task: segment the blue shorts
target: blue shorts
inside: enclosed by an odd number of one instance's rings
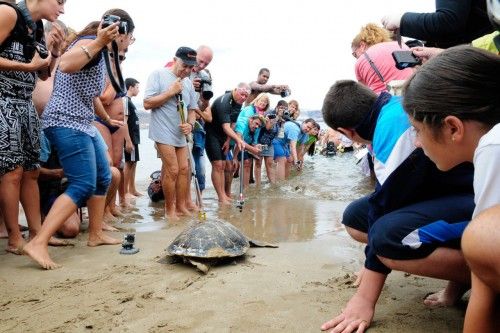
[[[368,223],[369,195],[350,203],[344,212],[342,223],[347,226],[363,232],[368,233],[369,244],[374,250],[377,255],[396,260],[403,260],[425,258],[438,247],[444,247],[459,248],[461,236],[466,225],[471,217],[472,212],[474,208],[473,195],[469,194],[457,194],[412,204],[382,216],[369,227]]]
[[[287,158],[290,156],[290,152],[287,146],[285,146],[280,143],[275,143],[273,142],[274,155],[274,159],[280,158],[283,157]]]
[[[111,181],[111,173],[109,163],[107,156],[107,147],[102,137],[97,131],[94,137],[80,131],[63,127],[51,127],[44,130],[45,133],[50,142],[54,145],[69,185],[64,193],[70,197],[75,204],[79,207],[83,206],[92,195],[105,195]]]

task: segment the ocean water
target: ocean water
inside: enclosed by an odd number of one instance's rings
[[[210,179],[210,163],[206,160],[206,189],[203,193],[203,203],[208,219],[222,219],[235,225],[250,237],[274,242],[293,241],[305,241],[317,238],[326,233],[337,232],[343,229],[340,223],[343,210],[348,203],[370,192],[373,188],[373,183],[369,178],[363,175],[352,153],[346,153],[331,157],[319,155],[306,157],[303,170],[300,174],[295,174],[288,180],[277,185],[270,186],[264,173],[262,177],[263,183],[261,189],[252,185],[244,192],[245,203],[241,212],[235,205],[220,207]],[[124,222],[137,231],[167,228],[172,225],[164,216],[163,202],[152,203],[146,195],[136,200],[136,207]],[[153,142],[148,139],[148,129],[141,129],[140,161],[137,168],[136,182],[138,189],[145,193],[150,180],[150,174],[161,168],[161,162],[157,155]],[[233,194],[235,199],[239,193],[239,178],[233,181]],[[185,218],[175,223],[193,223],[198,219],[194,216],[190,218]]]

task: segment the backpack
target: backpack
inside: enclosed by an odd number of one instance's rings
[[[164,200],[164,196],[162,188],[161,177],[161,171],[159,170],[154,172],[150,175],[151,181],[148,187],[147,192],[152,202],[157,202],[161,200]]]
[[[33,33],[30,35],[28,28],[28,23],[26,19],[26,16],[22,9],[17,5],[2,1],[0,1],[0,5],[7,5],[15,9],[17,14],[17,18],[16,23],[9,36],[0,45],[0,54],[15,41],[17,41],[24,46],[23,47],[25,59],[30,61],[33,57],[35,52],[35,42],[45,44],[44,37],[44,29],[42,21],[40,20],[35,23],[31,22],[33,26]]]

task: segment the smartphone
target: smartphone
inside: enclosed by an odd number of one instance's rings
[[[393,51],[392,53],[392,57],[393,57],[397,68],[401,70],[407,68],[416,66],[421,64],[421,59],[417,58],[412,52],[413,51]]]

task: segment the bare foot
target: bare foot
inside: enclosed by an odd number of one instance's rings
[[[131,193],[126,193],[125,196],[125,200],[132,200],[136,198],[136,196]]]
[[[17,255],[23,255],[23,246],[16,247],[8,246],[5,249],[6,252]]]
[[[192,215],[190,211],[186,208],[184,207],[180,207],[182,208],[177,208],[176,213],[177,215],[182,216],[190,216]]]
[[[23,238],[18,239],[20,240],[14,241],[10,240],[7,244],[7,247],[5,248],[6,252],[18,255],[22,255],[23,253],[23,249],[26,244],[26,243]]]
[[[74,244],[65,240],[56,238],[55,237],[51,237],[49,240],[48,245],[51,246],[59,247],[64,246],[74,246]]]
[[[139,197],[143,196],[143,193],[140,192],[136,190],[134,191],[132,191],[132,195],[136,196],[134,197]]]
[[[232,201],[230,200],[226,200],[222,199],[224,200],[219,200],[219,204],[222,205],[231,205],[232,203]]]
[[[53,262],[49,255],[47,246],[43,244],[39,244],[34,241],[30,241],[23,249],[23,252],[36,262],[43,268],[48,270],[55,269],[62,266],[57,263]]]
[[[469,288],[459,283],[449,281],[445,289],[438,292],[427,295],[424,299],[424,305],[431,307],[448,307],[456,304],[460,300],[463,295]]]
[[[130,204],[128,200],[124,200],[123,202],[120,202],[120,206],[125,209],[129,209],[135,207],[131,204]]]
[[[99,233],[98,235],[89,235],[89,239],[87,243],[88,247],[94,247],[102,245],[115,245],[120,244],[123,242],[121,240],[113,238],[103,233]]]
[[[165,216],[168,222],[169,221],[176,221],[180,220],[179,216],[177,215],[175,211],[170,213],[168,211],[165,215]]]
[[[117,232],[120,230],[108,224],[103,221],[102,224],[102,231],[106,231]]]
[[[195,203],[191,202],[187,204],[187,208],[188,210],[193,212],[197,212],[199,211],[199,207]]]
[[[109,210],[106,210],[103,217],[103,221],[109,223],[113,223],[118,222],[118,218],[113,215]]]
[[[115,217],[124,217],[124,215],[122,211],[116,206],[113,206],[115,207],[109,209],[110,213]]]

